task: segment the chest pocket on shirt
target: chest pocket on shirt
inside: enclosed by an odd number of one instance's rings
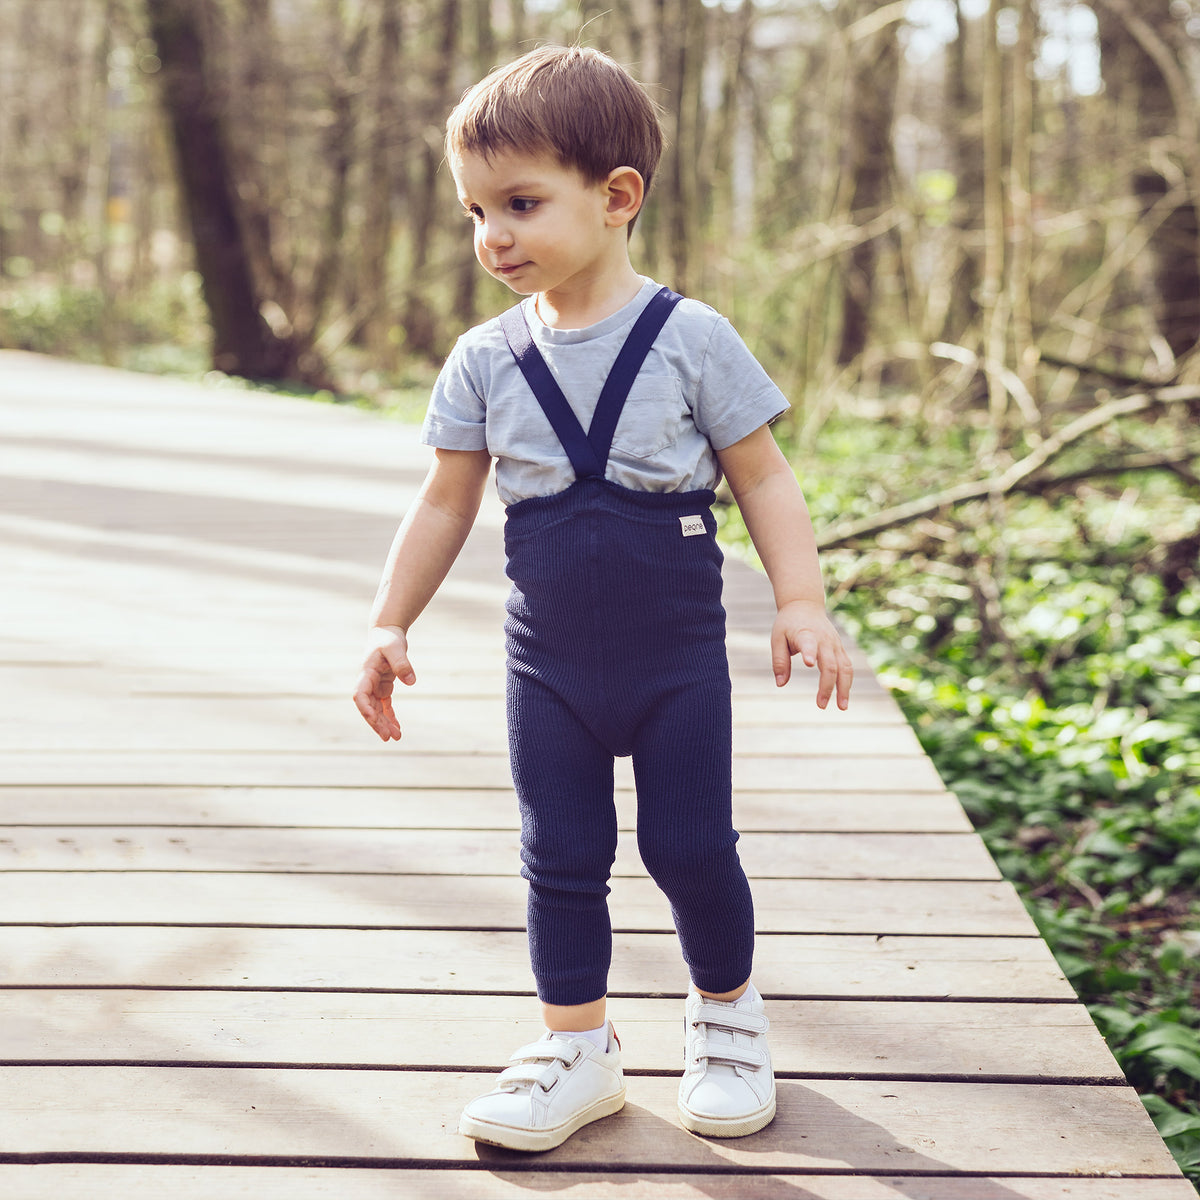
[[[659,453],[676,442],[688,412],[679,379],[649,376],[637,380],[625,402],[613,439],[613,449],[629,457],[644,459]]]

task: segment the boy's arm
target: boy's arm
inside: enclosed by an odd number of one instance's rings
[[[390,700],[395,680],[411,686],[416,678],[407,654],[407,631],[438,589],[463,546],[478,511],[490,466],[489,452],[438,450],[420,493],[406,515],[392,543],[371,615],[367,650],[353,699],[359,711],[382,740],[399,739],[402,734]]]
[[[819,669],[817,704],[823,709],[835,693],[839,709],[847,707],[854,668],[838,634],[828,616],[811,519],[795,474],[777,445],[767,425],[716,454],[773,587],[778,612],[771,635],[772,662],[777,685],[782,687],[791,676],[791,656],[799,652],[807,665]]]

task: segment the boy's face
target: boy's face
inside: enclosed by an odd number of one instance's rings
[[[625,231],[608,221],[609,193],[606,181],[590,184],[576,169],[563,166],[554,156],[502,151],[488,159],[469,153],[453,158],[451,167],[461,203],[474,224],[474,250],[483,268],[519,294],[549,293],[587,284],[608,268],[615,247],[624,247]]]

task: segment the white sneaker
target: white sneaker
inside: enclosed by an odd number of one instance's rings
[[[625,1103],[625,1087],[620,1062],[619,1043],[610,1022],[607,1050],[601,1050],[585,1038],[564,1039],[547,1032],[541,1040],[517,1050],[509,1060],[514,1064],[499,1075],[494,1090],[471,1101],[463,1111],[458,1131],[475,1140],[516,1150],[539,1151],[553,1149],[586,1124],[618,1112]]]
[[[761,997],[752,987],[736,1002],[712,1001],[692,991],[687,998],[686,1016],[685,1071],[679,1090],[678,1108],[684,1128],[701,1135],[716,1137],[739,1137],[759,1131],[773,1119],[776,1109],[776,1088],[765,1034],[769,1027]]]

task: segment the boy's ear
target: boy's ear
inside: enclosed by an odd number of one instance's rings
[[[623,166],[615,169],[608,175],[605,186],[607,191],[606,223],[611,227],[617,228],[627,225],[639,214],[645,195],[645,186],[641,175],[635,168]]]

